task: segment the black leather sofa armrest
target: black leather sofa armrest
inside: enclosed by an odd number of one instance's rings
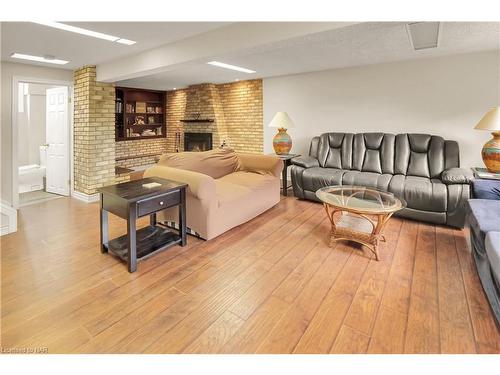
[[[441,174],[441,179],[444,184],[469,184],[473,178],[473,174],[470,170],[462,168],[451,168],[442,172],[442,176]]]
[[[310,156],[300,156],[293,158],[291,161],[293,165],[302,166],[300,167],[306,168],[319,167],[319,161],[316,159]]]

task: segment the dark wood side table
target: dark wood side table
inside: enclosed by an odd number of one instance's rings
[[[185,247],[186,241],[186,184],[155,177],[151,177],[100,188],[100,230],[101,252],[105,253],[109,251],[114,255],[127,262],[129,272],[135,272],[137,267],[137,260],[146,258],[173,245],[178,244]],[[179,206],[179,234],[158,224],[156,218],[157,212],[173,206]],[[127,220],[127,234],[111,240],[108,239],[108,212]],[[136,219],[150,214],[150,225],[136,231]],[[150,187],[142,186],[149,183],[156,183],[160,186]]]
[[[271,155],[276,156],[280,158],[283,162],[284,163],[284,167],[282,173],[282,192],[283,196],[287,196],[287,190],[293,185],[288,185],[287,174],[288,167],[291,165],[291,159],[292,159],[301,155],[297,154],[286,154],[282,155],[276,154],[268,154]]]

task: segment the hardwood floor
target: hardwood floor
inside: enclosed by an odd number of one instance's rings
[[[375,262],[370,251],[352,243],[339,242],[333,249],[327,246],[329,226],[321,205],[288,197],[263,215],[207,243],[189,236],[187,248],[175,247],[139,263],[137,272],[129,275],[125,265],[111,256],[99,252],[98,206],[64,198],[21,208],[18,232],[1,238],[2,281],[1,344],[3,348],[47,347],[50,353],[406,353],[500,353],[500,335],[480,284],[469,249],[467,232],[394,218],[386,228],[387,241],[380,246],[381,261]],[[125,233],[125,222],[110,215],[111,237]],[[140,224],[145,225],[148,219],[141,219]]]

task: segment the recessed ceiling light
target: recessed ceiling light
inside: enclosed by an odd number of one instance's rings
[[[207,63],[207,64],[223,68],[227,69],[234,70],[250,74],[252,73],[256,73],[257,72],[246,68],[241,67],[220,62],[216,61],[211,61]]]
[[[239,79],[235,79],[234,81],[239,81]]]
[[[406,25],[407,32],[412,46],[415,50],[419,50],[431,48],[435,48],[438,46],[440,26],[440,22],[417,22],[413,23],[410,23]]]
[[[88,36],[105,40],[122,44],[131,45],[137,42],[130,40],[111,35],[98,32],[82,28],[61,23],[57,22],[33,22],[35,23],[46,26],[62,30],[76,33]]]
[[[58,59],[56,59],[52,56],[48,56],[44,57],[25,54],[15,53],[14,52],[11,56],[12,58],[28,60],[54,64],[63,65],[68,63],[69,61]]]
[[[176,87],[174,87],[173,90],[176,90]]]
[[[115,42],[122,44],[128,45],[132,45],[136,43],[137,42],[128,39],[122,38],[120,39],[119,39]]]

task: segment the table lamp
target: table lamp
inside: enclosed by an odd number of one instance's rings
[[[493,138],[484,145],[482,151],[482,157],[485,165],[489,172],[496,173],[500,173],[500,107],[496,107],[487,112],[475,127],[475,129],[492,131]]]
[[[295,126],[291,119],[286,112],[277,112],[268,126],[271,127],[278,128],[278,132],[273,139],[273,147],[276,154],[280,155],[284,155],[288,154],[292,147],[292,140],[290,136],[286,131],[286,130]]]

